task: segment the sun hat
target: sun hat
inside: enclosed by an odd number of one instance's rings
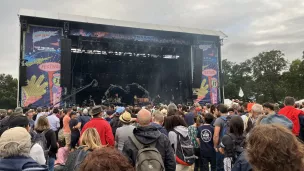
[[[102,111],[101,106],[97,105],[99,106],[95,106],[91,109],[90,114],[92,116],[94,116],[100,114]]]
[[[31,147],[31,137],[27,130],[25,128],[19,127],[15,127],[7,130],[1,135],[0,140],[0,152],[3,150],[5,150],[5,146],[11,143],[16,143],[18,144],[18,148],[21,149],[28,148],[29,151]]]
[[[126,123],[130,123],[132,118],[130,113],[126,111],[127,112],[123,112],[125,113],[121,114],[119,118],[121,122]]]

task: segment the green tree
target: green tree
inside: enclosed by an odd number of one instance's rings
[[[278,50],[270,50],[272,51],[264,52],[260,53],[260,54],[252,59],[251,67],[252,71],[253,80],[255,85],[256,97],[262,97],[264,98],[257,100],[260,102],[270,101],[271,102],[278,102],[278,100],[280,100],[284,98],[285,94],[284,86],[284,82],[281,76],[281,74],[287,67],[287,61],[284,57],[284,53]]]
[[[226,59],[222,61],[222,68],[224,83],[224,88],[225,98],[233,99],[236,98],[240,99],[240,97],[238,96],[240,88],[242,88],[244,93],[244,95],[243,99],[248,99],[248,97],[252,96],[253,92],[252,91],[252,77],[250,65],[251,65],[251,60],[247,60],[239,64],[229,61]]]
[[[17,89],[18,83],[17,79],[15,79],[10,75],[0,74],[0,108],[6,108],[4,109],[11,108],[15,108],[16,106],[17,100]]]
[[[295,59],[297,60],[292,61],[288,71],[283,73],[282,78],[284,80],[284,84],[286,91],[286,95],[295,97],[297,99],[303,99],[304,97],[304,91],[303,87],[304,83],[304,60],[302,61],[299,59]]]

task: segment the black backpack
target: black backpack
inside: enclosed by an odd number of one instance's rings
[[[50,129],[46,130],[45,130],[41,133],[35,132],[37,131],[32,131],[32,146],[36,144],[39,144],[42,148],[44,152],[45,158],[48,159],[48,155],[50,148],[51,147],[47,147],[47,141],[45,135]]]
[[[139,142],[133,134],[129,137],[131,140],[135,145],[138,150],[138,151],[135,164],[136,171],[148,171],[146,170],[153,171],[165,171],[165,169],[161,154],[160,153],[155,147],[157,140],[153,143],[148,145],[145,145]]]
[[[197,160],[197,156],[195,156],[193,144],[189,136],[188,135],[185,137],[181,134],[178,132],[174,130],[174,131],[177,135],[177,144],[176,153],[176,157],[183,161],[189,165],[192,165],[195,161],[196,158]]]
[[[235,162],[244,150],[244,145],[245,141],[243,140],[246,138],[243,138],[241,142],[237,141],[237,137],[235,135],[231,134],[227,134],[231,139],[233,143],[232,156],[232,164],[236,163]]]

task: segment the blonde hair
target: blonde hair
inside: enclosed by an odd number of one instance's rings
[[[35,126],[35,130],[40,131],[42,131],[50,129],[50,126],[48,120],[46,116],[43,116],[39,117],[39,118],[36,125]]]
[[[83,149],[87,150],[91,149],[93,150],[102,146],[101,142],[100,137],[96,129],[94,128],[89,128],[85,130],[82,135],[80,139],[80,144],[86,147]]]

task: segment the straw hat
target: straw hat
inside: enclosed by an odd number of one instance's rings
[[[126,123],[130,123],[132,118],[130,113],[129,112],[125,112],[121,115],[120,116],[119,118],[121,122]]]

